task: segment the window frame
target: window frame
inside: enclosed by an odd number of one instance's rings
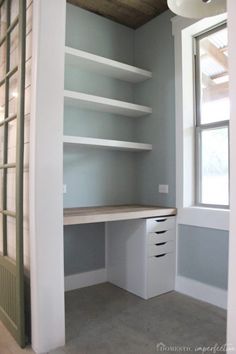
[[[227,20],[227,13],[217,16],[196,20],[175,16],[171,19],[172,25],[172,34],[174,38],[175,83],[175,115],[176,119],[175,124],[176,138],[175,142],[176,152],[176,206],[178,210],[177,217],[177,223],[181,224],[227,231],[229,230],[229,223],[230,209],[208,208],[195,205],[194,186],[195,181],[194,160],[194,146],[195,142],[194,133],[194,107],[193,76],[194,71],[193,52],[193,47],[194,43],[193,38],[208,30],[226,22]]]
[[[225,120],[209,123],[201,123],[201,91],[200,68],[200,41],[204,38],[225,28],[227,28],[227,22],[225,21],[206,30],[200,33],[193,37],[194,73],[193,77],[194,91],[194,100],[195,140],[195,159],[194,163],[195,167],[195,205],[199,207],[222,209],[229,209],[230,205],[204,203],[201,201],[202,189],[202,138],[202,132],[205,131],[220,128],[226,128],[228,132],[228,197],[230,194],[230,153],[230,139],[229,120]]]

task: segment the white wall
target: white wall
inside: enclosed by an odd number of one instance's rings
[[[63,145],[62,141],[63,133],[63,110],[64,68],[65,22],[66,0],[34,0],[33,13],[33,41],[32,74],[32,112],[30,138],[31,143],[30,148],[30,236],[31,274],[32,346],[36,353],[45,353],[57,347],[64,345],[65,341],[64,279],[63,230],[63,197],[62,193],[63,175]]]
[[[231,115],[230,128],[230,144],[231,154],[230,158],[231,178],[231,200],[230,233],[229,258],[229,284],[228,307],[228,324],[227,335],[228,344],[234,348],[232,352],[228,347],[228,353],[236,353],[236,337],[235,333],[236,329],[236,257],[236,137],[236,72],[236,43],[235,39],[236,27],[236,0],[228,0],[228,15],[229,37],[229,58],[230,80]]]

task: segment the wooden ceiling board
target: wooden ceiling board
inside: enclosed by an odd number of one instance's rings
[[[139,11],[141,14],[149,16],[153,16],[154,7],[147,3],[146,3],[142,0],[128,0],[130,1],[124,0],[116,0],[117,4],[123,7],[127,7],[127,10],[130,11],[130,10]]]
[[[114,21],[132,28],[136,29],[149,21],[158,15],[167,10],[167,0],[66,0],[70,3]]]
[[[166,11],[164,10],[168,9],[167,2],[167,0],[143,0],[143,2],[149,5],[153,8],[159,11]]]

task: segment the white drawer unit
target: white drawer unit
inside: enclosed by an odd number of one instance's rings
[[[147,294],[146,298],[150,298],[174,290],[175,276],[175,254],[176,242],[175,217],[166,217],[162,218],[152,219],[147,220],[147,255],[148,259],[147,264]]]
[[[107,267],[108,281],[126,290],[146,299],[174,290],[175,272],[175,251],[176,245],[175,216],[163,217],[148,219],[108,222],[106,230],[107,238]]]

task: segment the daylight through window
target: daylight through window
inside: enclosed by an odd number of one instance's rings
[[[229,120],[230,114],[229,91],[228,56],[228,47],[227,26],[223,25],[204,34],[196,38],[195,55],[196,69],[195,73],[196,111],[196,199],[197,205],[220,207],[228,207],[229,203]]]

